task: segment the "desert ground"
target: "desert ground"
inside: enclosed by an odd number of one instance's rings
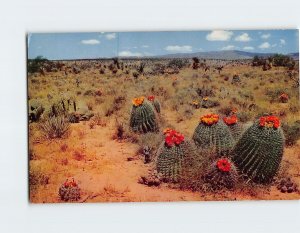
[[[44,112],[38,119],[32,120],[28,119],[29,198],[31,203],[60,203],[59,189],[66,179],[74,179],[80,189],[80,198],[75,202],[136,202],[203,201],[264,200],[287,200],[300,198],[300,191],[285,192],[277,186],[284,179],[289,179],[298,187],[300,183],[300,140],[294,131],[300,118],[299,109],[298,62],[297,69],[291,71],[286,67],[277,66],[267,67],[264,71],[262,66],[252,66],[250,60],[227,61],[217,60],[201,60],[196,68],[192,58],[182,62],[169,59],[140,60],[136,59],[121,59],[117,61],[106,60],[56,61],[56,68],[42,69],[38,72],[28,73],[28,104],[29,112],[32,103],[37,102],[43,106]],[[164,182],[151,186],[141,182],[141,177],[146,176],[155,168],[155,155],[161,140],[163,128],[172,128],[182,133],[187,138],[191,138],[201,116],[210,113],[225,115],[227,110],[235,108],[239,119],[245,125],[250,124],[259,115],[267,112],[278,116],[282,124],[286,126],[285,134],[286,142],[279,172],[272,183],[267,185],[258,185],[250,183],[239,185],[232,190],[206,191],[198,191],[180,188],[176,184]],[[132,107],[132,99],[141,96],[146,96],[154,95],[161,105],[161,111],[159,115],[159,133],[141,134],[132,132],[128,126]],[[59,102],[61,98],[74,100],[78,108],[89,115],[76,123],[69,123],[66,132],[58,137],[45,134],[43,125],[47,120],[47,115],[54,103]],[[143,151],[146,146],[150,147],[150,158],[147,162]],[[283,93],[288,95],[288,101],[283,101],[278,97]],[[200,106],[204,98],[211,103],[207,106]]]

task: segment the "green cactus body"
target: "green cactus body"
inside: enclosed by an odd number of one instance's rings
[[[158,126],[157,119],[155,113],[155,111],[151,103],[144,99],[143,103],[137,106],[134,105],[132,108],[130,120],[130,127],[136,132],[145,133],[150,132],[154,132],[158,130]]]
[[[152,103],[157,113],[160,113],[161,109],[161,108],[160,104],[158,100],[154,100]]]
[[[267,127],[262,127],[257,120],[251,127],[246,130],[240,139],[235,146],[232,152],[232,158],[235,164],[243,175],[244,175],[252,180],[257,183],[267,183],[271,182],[273,178],[276,174],[279,168],[280,163],[282,158],[284,146],[284,136],[281,128]]]
[[[189,141],[184,141],[179,145],[175,145],[171,147],[167,146],[164,141],[157,152],[157,156],[156,167],[157,171],[163,179],[164,181],[173,182],[178,182],[180,178],[183,171],[185,159],[187,157],[192,157],[196,155],[196,149],[193,143]]]
[[[228,126],[228,127],[232,135],[234,140],[235,140],[236,143],[240,137],[241,137],[243,132],[244,132],[244,128],[242,124],[240,123],[235,123],[237,124],[229,125]]]
[[[224,189],[230,189],[234,188],[234,187],[238,181],[238,174],[237,170],[235,166],[229,159],[225,158],[221,158],[216,161],[213,162],[207,169],[205,173],[202,178],[204,182],[204,184],[203,188],[208,191],[214,191]]]
[[[193,139],[195,143],[198,148],[204,150],[208,150],[214,153],[219,157],[228,155],[232,148],[234,144],[234,140],[228,127],[220,120],[212,125],[208,125],[202,122],[200,122],[198,126],[197,126],[193,135]]]

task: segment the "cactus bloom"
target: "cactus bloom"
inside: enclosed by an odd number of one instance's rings
[[[274,116],[262,116],[261,118],[260,116],[259,124],[261,127],[265,127],[272,128],[272,127],[276,129],[279,128],[280,124],[280,121],[278,117]]]
[[[171,129],[168,129],[164,131],[165,137],[165,142],[168,147],[172,147],[173,145],[177,145],[177,146],[181,144],[184,140],[184,135],[176,131]]]
[[[200,118],[201,123],[205,124],[210,126],[217,123],[219,120],[219,115],[215,114],[210,114],[202,116]]]
[[[148,100],[150,101],[154,101],[155,100],[155,96],[154,95],[150,95],[149,97],[148,95]]]
[[[231,164],[229,160],[225,158],[220,159],[218,160],[216,166],[217,164],[217,168],[221,171],[225,172],[229,172],[231,169]]]
[[[207,101],[208,99],[208,97],[207,96],[203,98],[203,101]]]
[[[238,120],[236,115],[231,115],[233,116],[225,117],[223,119],[224,123],[228,125],[232,125],[236,124]]]
[[[65,185],[63,186],[67,188],[70,187],[77,187],[78,185],[75,181],[73,177],[72,180],[66,179],[66,180],[63,185]]]
[[[134,98],[132,101],[133,105],[137,107],[138,106],[142,105],[144,101],[145,97],[144,96],[140,96],[142,97]]]

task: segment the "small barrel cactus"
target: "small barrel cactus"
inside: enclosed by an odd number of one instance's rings
[[[78,201],[80,198],[80,188],[79,188],[77,183],[75,182],[74,178],[71,180],[67,179],[61,186],[59,189],[59,195],[61,200],[64,201]]]
[[[189,156],[193,156],[192,154],[196,152],[195,147],[190,141],[186,140],[182,134],[172,129],[168,129],[164,131],[165,136],[165,140],[162,144],[158,150],[157,154],[157,158],[156,167],[157,171],[161,176],[164,181],[178,182],[182,173],[183,164],[184,162],[184,158]]]
[[[208,168],[204,175],[203,174],[204,187],[210,191],[213,191],[223,189],[233,189],[236,184],[238,180],[238,173],[236,168],[234,164],[227,158],[220,158],[212,163]]]
[[[228,155],[232,148],[234,143],[234,140],[229,129],[223,122],[219,120],[219,115],[215,114],[209,114],[201,117],[199,125],[196,128],[193,137],[195,143],[198,148],[206,150],[210,150],[215,153],[216,153],[218,157]]]
[[[232,152],[232,159],[239,170],[244,175],[252,180],[257,183],[270,183],[277,172],[283,155],[284,143],[284,137],[283,132],[280,126],[280,122],[278,118],[274,116],[262,116],[258,121],[254,122],[254,124],[246,130],[235,146]]]
[[[152,95],[150,97],[149,95],[147,99],[151,102],[157,113],[160,113],[161,109],[161,107],[159,101],[154,97],[156,96]]]
[[[132,102],[133,102],[133,105],[131,113],[130,122],[130,126],[133,130],[133,131],[142,133],[153,132],[157,131],[158,129],[157,117],[156,117],[154,108],[153,108],[152,104],[143,97],[138,97],[140,98],[134,98]]]
[[[230,130],[235,141],[236,141],[240,138],[242,134],[244,129],[243,125],[239,122],[238,123],[238,119],[236,115],[230,115],[232,116],[224,117],[223,120],[226,125],[227,125]]]

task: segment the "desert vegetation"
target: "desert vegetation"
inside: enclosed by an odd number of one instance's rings
[[[276,55],[266,58],[255,57],[251,60],[213,60],[196,58],[188,59],[123,59],[119,58],[91,60],[61,61],[49,61],[42,56],[28,61],[29,186],[30,190],[30,201],[35,203],[52,202],[100,202],[216,200],[299,199],[300,163],[300,119],[298,62],[284,55]]]

